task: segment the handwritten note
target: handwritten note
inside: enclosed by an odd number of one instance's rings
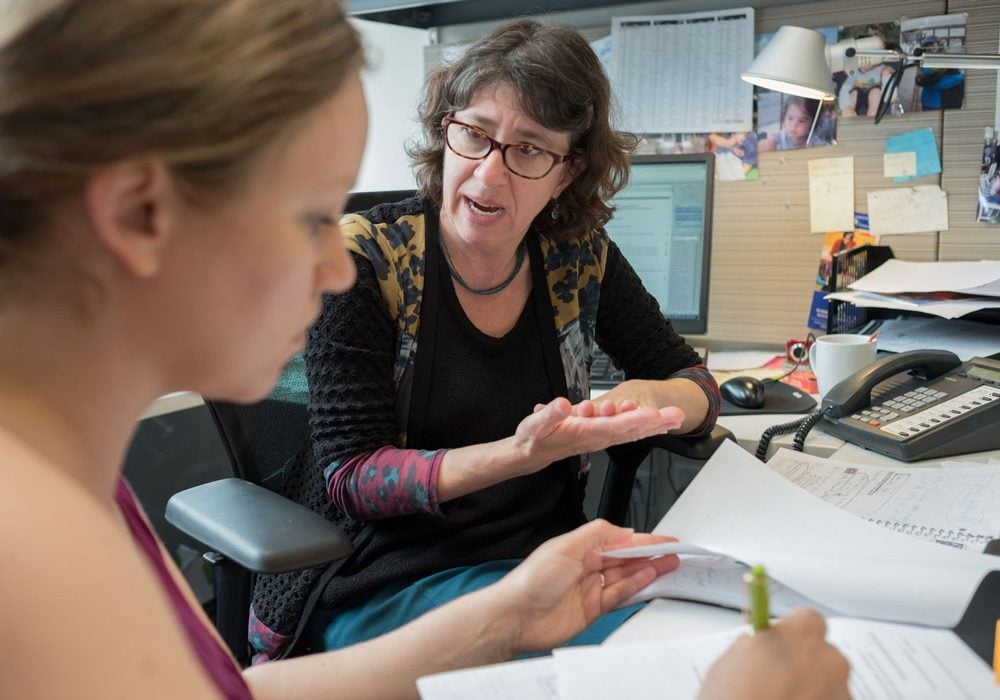
[[[914,152],[916,159],[916,167],[914,173],[899,173],[894,176],[894,181],[898,183],[905,182],[914,178],[941,172],[941,165],[933,130],[929,127],[891,136],[886,139],[886,154],[907,153]],[[886,176],[890,176],[887,171]]]
[[[854,230],[854,161],[852,156],[834,158],[813,159],[808,162],[810,197],[810,228],[812,232],[843,231]]]
[[[624,605],[648,601],[657,598],[668,598],[699,601],[739,610],[744,608],[746,601],[746,587],[744,575],[751,567],[732,558],[719,555],[681,555],[679,567],[667,576],[661,576],[627,600]],[[772,577],[770,583],[771,609],[774,614],[783,615],[798,607],[807,606],[829,614],[836,614],[810,598],[806,597]]]
[[[947,194],[937,185],[923,185],[921,186],[872,191],[867,194],[871,233],[878,235],[931,232],[948,230]]]
[[[915,176],[917,171],[917,154],[913,151],[908,151],[897,153],[884,153],[884,177],[907,177]]]

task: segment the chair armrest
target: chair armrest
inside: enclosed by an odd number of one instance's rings
[[[716,425],[710,434],[698,437],[660,435],[608,448],[608,467],[598,509],[598,516],[620,525],[624,522],[638,466],[653,448],[659,448],[690,459],[703,461],[709,459],[719,446],[727,439],[735,441],[735,436],[726,428]]]
[[[660,448],[689,459],[706,460],[710,458],[722,443],[726,440],[736,441],[734,434],[726,428],[716,425],[710,434],[698,437],[690,437],[682,435],[660,435],[647,438],[639,442],[653,448]]]
[[[166,520],[183,532],[251,571],[266,574],[282,573],[322,565],[348,555],[354,550],[351,541],[339,527],[309,509],[264,488],[238,478],[227,478],[180,491],[169,499],[165,513]]]

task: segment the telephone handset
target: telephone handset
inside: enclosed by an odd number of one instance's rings
[[[908,351],[888,356],[846,379],[831,389],[823,399],[821,429],[845,440],[904,461],[911,461],[1000,448],[1000,361],[975,357],[964,363],[953,353],[943,350]]]

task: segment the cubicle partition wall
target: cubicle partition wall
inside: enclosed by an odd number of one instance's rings
[[[759,180],[717,183],[715,193],[708,330],[703,340],[695,338],[696,344],[709,346],[752,342],[783,345],[787,339],[804,337],[823,237],[809,232],[810,215],[807,164],[811,158],[854,156],[856,211],[867,211],[867,191],[924,184],[939,184],[948,194],[950,228],[949,232],[885,236],[898,258],[921,261],[1000,258],[1000,226],[975,222],[979,169],[983,147],[983,127],[994,124],[997,72],[992,70],[967,70],[965,104],[962,110],[919,112],[886,118],[876,126],[871,118],[839,119],[836,146],[759,154]],[[787,23],[812,28],[871,23],[950,13],[968,13],[966,50],[970,53],[997,53],[1000,36],[1000,3],[983,0],[882,0],[823,0],[793,4],[769,4],[756,8],[756,33],[770,33]],[[926,126],[932,128],[941,152],[943,173],[897,185],[883,176],[884,138]],[[586,35],[596,38],[608,32],[612,17],[633,14],[668,14],[738,6],[742,3],[674,1],[606,5],[551,15],[551,19],[582,29]],[[466,42],[499,23],[491,22],[441,27],[434,30],[440,44]],[[427,55],[432,61],[442,52],[440,46],[428,48]]]

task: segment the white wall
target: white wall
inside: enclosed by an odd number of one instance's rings
[[[355,190],[361,191],[374,190],[408,189],[416,186],[403,147],[406,142],[419,134],[416,115],[423,79],[423,48],[428,39],[427,30],[392,25],[364,20],[351,19],[362,35],[369,65],[363,75],[363,79],[369,112],[369,129],[366,151]]]

